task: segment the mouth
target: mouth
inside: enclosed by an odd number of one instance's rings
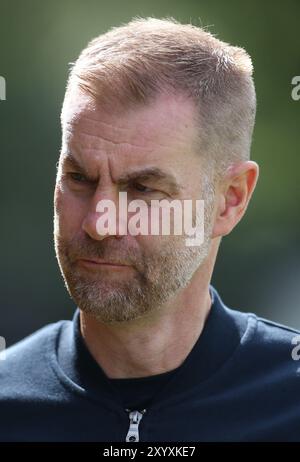
[[[130,265],[119,262],[115,262],[99,259],[78,259],[78,263],[82,266],[90,268],[97,268],[104,267],[108,269],[124,269],[129,268],[132,266]]]

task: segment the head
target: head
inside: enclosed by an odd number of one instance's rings
[[[119,322],[130,321],[158,311],[173,297],[198,278],[209,278],[221,238],[234,228],[245,212],[256,183],[258,172],[257,164],[249,160],[251,141],[255,115],[255,92],[252,77],[251,59],[244,50],[220,41],[204,30],[191,25],[182,25],[172,19],[160,20],[149,18],[133,20],[125,26],[115,28],[90,42],[71,69],[62,111],[62,148],[59,160],[55,193],[55,219],[54,232],[56,252],[61,270],[70,294],[79,308],[103,322]],[[185,235],[123,235],[119,232],[120,222],[114,232],[101,236],[97,230],[97,205],[101,200],[110,199],[119,207],[118,196],[119,191],[127,193],[128,201],[142,199],[147,203],[151,222],[151,200],[204,200],[204,242],[200,246],[186,247]]]

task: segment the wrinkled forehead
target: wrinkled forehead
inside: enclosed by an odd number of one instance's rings
[[[161,94],[147,104],[131,105],[127,108],[114,106],[104,107],[90,95],[75,88],[66,95],[62,111],[62,125],[65,141],[76,131],[98,133],[117,143],[126,142],[136,145],[148,143],[174,144],[190,146],[194,143],[198,129],[197,111],[192,101],[181,95],[175,95]]]

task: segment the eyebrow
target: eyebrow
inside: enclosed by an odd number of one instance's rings
[[[116,181],[117,185],[123,186],[129,183],[140,181],[154,180],[155,181],[165,182],[173,194],[177,194],[184,188],[178,182],[173,174],[166,172],[158,167],[154,166],[150,166],[138,170],[134,170],[121,175]],[[68,163],[81,172],[84,173],[87,178],[92,180],[91,176],[90,176],[86,170],[80,163],[71,153],[63,155],[62,163]]]
[[[151,180],[159,181],[167,183],[168,188],[175,194],[179,193],[182,187],[177,181],[174,175],[166,172],[157,167],[151,166],[139,170],[126,173],[120,176],[117,181],[118,185],[123,185],[132,182]]]
[[[66,166],[64,165],[67,164],[74,168],[76,170],[83,174],[88,180],[92,182],[96,181],[96,177],[91,176],[89,173],[83,165],[70,153],[65,153],[67,154],[62,154],[62,166]]]
[[[71,165],[75,168],[82,171],[83,172],[85,172],[85,170],[78,160],[71,154],[69,153],[62,155],[62,164],[63,164],[67,163]]]

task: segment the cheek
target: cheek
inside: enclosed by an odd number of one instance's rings
[[[169,215],[168,211],[163,212],[161,208],[154,206],[151,213],[151,208],[149,207],[147,212],[141,215],[140,211],[137,215],[138,217],[138,224],[137,228],[143,233],[134,236],[142,248],[144,248],[147,253],[155,252],[159,252],[163,250],[165,246],[170,247],[180,247],[185,236],[183,236],[183,227],[182,216],[177,214],[177,226],[174,225],[174,215],[172,211]],[[129,224],[132,218],[133,220],[133,224],[136,225],[136,220],[133,213],[133,216],[129,215],[128,218]],[[166,215],[163,220],[162,215]],[[130,226],[128,229],[130,235]]]
[[[84,217],[84,209],[81,203],[72,195],[66,191],[62,190],[58,185],[55,191],[55,223],[56,229],[60,234],[65,236],[69,235],[70,236],[77,232],[81,227],[82,222]]]
[[[135,238],[139,246],[146,258],[148,257],[150,258],[154,256],[156,257],[161,256],[170,251],[170,249],[181,248],[183,244],[182,243],[182,238],[179,236],[157,235],[139,235],[134,237]]]

